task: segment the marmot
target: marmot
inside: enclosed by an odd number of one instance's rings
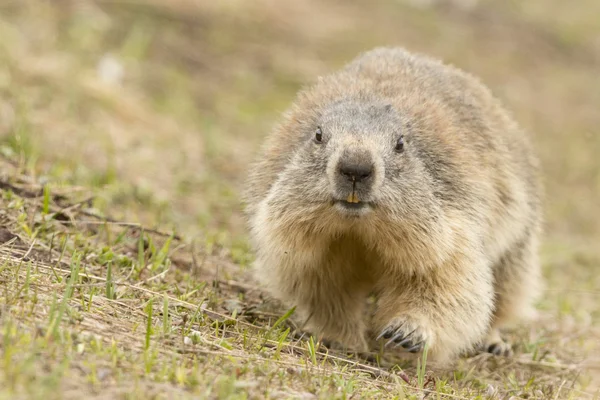
[[[258,277],[273,296],[296,308],[301,317],[308,319],[310,330],[357,351],[368,351],[367,337],[412,353],[420,353],[426,343],[431,360],[448,361],[483,347],[493,354],[510,354],[510,345],[500,337],[499,328],[530,315],[542,280],[537,252],[542,221],[541,208],[542,188],[538,161],[529,139],[500,102],[478,78],[440,60],[400,48],[379,47],[363,53],[341,69],[302,89],[280,123],[266,138],[258,160],[252,165],[243,198]],[[369,325],[363,313],[368,295],[374,293],[378,301]]]

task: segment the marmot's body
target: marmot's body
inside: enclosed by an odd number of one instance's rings
[[[490,352],[507,353],[508,347],[499,337],[498,328],[529,311],[540,282],[537,248],[541,221],[538,164],[526,136],[490,92],[472,76],[437,61],[399,49],[379,48],[361,55],[342,70],[324,78],[301,92],[282,122],[267,139],[260,158],[251,171],[245,198],[258,275],[274,296],[296,307],[314,332],[358,350],[366,350],[366,328],[372,328],[378,337],[416,353],[427,343],[430,355],[438,360],[448,360],[485,342]],[[376,293],[377,307],[371,327],[364,322],[363,309],[368,293]]]

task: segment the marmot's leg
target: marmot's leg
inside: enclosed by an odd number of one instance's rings
[[[384,340],[386,346],[401,347],[410,352],[421,352],[427,343],[432,359],[442,362],[465,351],[471,350],[474,346],[482,341],[489,327],[492,314],[493,298],[492,271],[485,261],[470,260],[462,256],[418,276],[401,276],[401,269],[398,277],[386,276],[379,284],[379,292],[378,309],[375,315],[374,322],[380,339]]]
[[[367,296],[373,285],[370,277],[364,274],[369,270],[364,259],[356,248],[338,243],[327,248],[331,251],[322,257],[302,258],[300,253],[295,253],[293,257],[271,258],[258,258],[256,271],[260,280],[272,289],[276,296],[290,306],[296,306],[295,320],[299,323],[300,328],[329,341],[335,341],[351,350],[367,351],[365,338],[366,328],[364,311]]]
[[[516,243],[506,254],[495,267],[494,271],[495,283],[494,287],[496,295],[495,309],[492,321],[492,329],[485,343],[485,350],[495,354],[509,354],[504,350],[509,349],[511,345],[501,340],[499,330],[521,319],[530,317],[534,314],[533,303],[539,292],[541,285],[541,274],[537,251],[537,238],[528,234],[524,239]]]
[[[365,332],[366,328],[363,315],[366,299],[369,289],[364,283],[357,279],[353,279],[351,270],[345,273],[340,270],[336,272],[332,271],[333,265],[324,265],[304,273],[303,276],[298,276],[297,285],[293,294],[293,300],[302,316],[307,317],[307,328],[312,332],[319,335],[324,339],[336,341],[351,350],[360,351],[367,351],[367,346],[365,339]]]

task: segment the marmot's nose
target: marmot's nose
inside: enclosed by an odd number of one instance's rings
[[[355,182],[360,182],[368,178],[372,175],[373,171],[373,165],[369,163],[342,163],[339,168],[339,173],[349,180]]]

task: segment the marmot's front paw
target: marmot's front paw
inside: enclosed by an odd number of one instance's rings
[[[376,340],[382,339],[386,339],[385,346],[402,347],[408,352],[415,353],[422,351],[426,343],[432,339],[432,335],[425,329],[414,322],[406,318],[399,317],[394,319],[381,331]]]

